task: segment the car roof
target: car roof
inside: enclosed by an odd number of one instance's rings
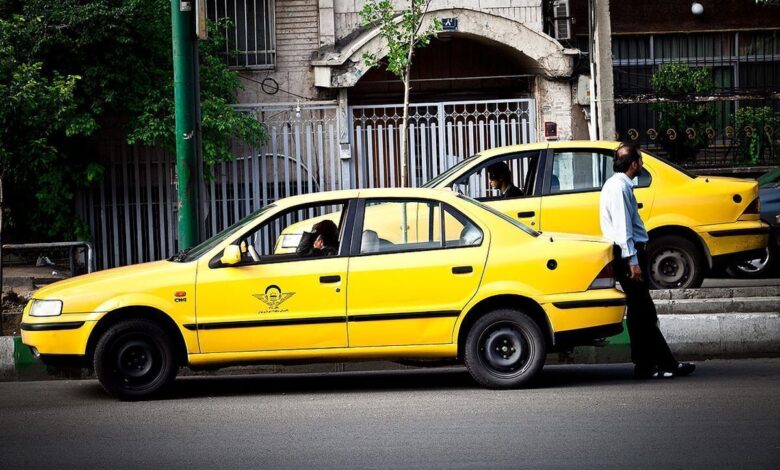
[[[429,198],[445,200],[452,200],[457,198],[457,194],[449,188],[434,189],[426,188],[373,188],[369,189],[341,190],[319,192],[293,196],[278,200],[275,204],[280,207],[285,207],[309,203],[357,198],[387,197],[396,198]]]
[[[549,148],[557,149],[564,148],[579,148],[584,147],[609,150],[615,150],[620,143],[616,141],[612,141],[600,140],[596,141],[588,140],[574,140],[572,141],[549,141],[498,147],[480,152],[480,159],[484,159],[508,153],[538,150]]]

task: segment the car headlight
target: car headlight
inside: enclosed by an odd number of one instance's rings
[[[58,316],[62,313],[63,303],[59,300],[36,300],[34,299],[29,313],[30,316],[39,317],[47,317]]]

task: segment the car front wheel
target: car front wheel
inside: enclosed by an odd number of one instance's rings
[[[545,342],[540,328],[531,318],[521,312],[510,309],[501,309],[490,312],[477,320],[468,333],[465,345],[464,362],[472,377],[483,386],[495,389],[515,388],[526,384],[532,380],[542,368],[545,358]]]
[[[155,323],[145,320],[127,320],[110,327],[97,342],[94,358],[95,372],[101,384],[108,393],[117,398],[130,401],[149,398],[162,392],[174,379],[178,371],[172,339],[164,329]]]

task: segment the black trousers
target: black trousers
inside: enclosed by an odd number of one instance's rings
[[[620,247],[616,246],[614,250],[615,268],[615,277],[622,287],[627,298],[627,324],[631,347],[632,360],[638,368],[652,368],[656,367],[662,370],[672,371],[676,369],[677,363],[663,335],[658,327],[658,318],[654,304],[649,292],[649,273],[645,248],[644,244],[637,244],[637,255],[642,274],[642,281],[630,280],[629,259],[622,259]]]

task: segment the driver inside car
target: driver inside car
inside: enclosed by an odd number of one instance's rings
[[[323,220],[314,225],[311,232],[304,232],[296,251],[297,254],[302,257],[310,257],[333,256],[338,254],[338,228],[334,222],[330,220]]]

